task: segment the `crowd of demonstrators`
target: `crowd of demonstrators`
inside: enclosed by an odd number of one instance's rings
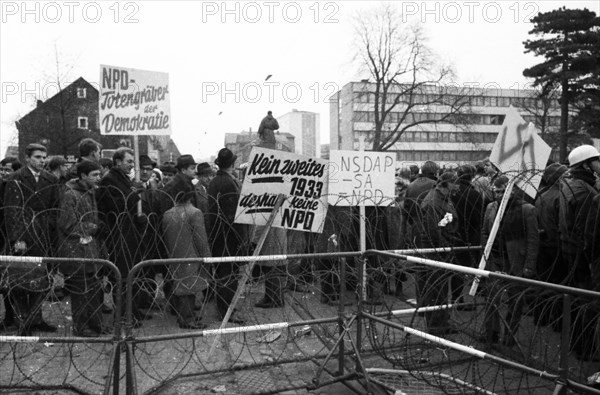
[[[47,158],[46,148],[36,143],[26,147],[24,167],[14,157],[0,160],[0,246],[3,254],[76,258],[106,258],[115,264],[124,280],[136,263],[149,259],[250,256],[265,228],[234,223],[242,186],[235,173],[237,156],[227,148],[220,149],[216,161],[217,173],[209,163],[196,163],[192,155],[184,155],[159,167],[146,155],[140,156],[140,181],[133,181],[134,152],[125,146],[116,150],[111,161],[100,160],[100,145],[90,138],[80,143],[80,161],[70,169],[62,156]],[[593,290],[600,290],[600,196],[596,188],[600,167],[600,154],[592,146],[580,146],[569,153],[569,167],[555,163],[546,167],[535,203],[518,187],[514,187],[487,262],[488,270]],[[367,208],[367,248],[386,249],[474,246],[486,243],[509,179],[487,161],[462,165],[455,170],[440,169],[437,163],[427,160],[420,169],[414,166],[401,173],[396,181],[396,195],[392,206]],[[162,291],[181,328],[196,329],[205,327],[194,306],[203,294],[205,302],[214,296],[218,314],[224,318],[237,288],[240,268],[248,262],[231,262],[212,265],[179,264],[149,267],[138,273],[133,288],[133,326],[140,327],[159,293],[157,275],[163,275]],[[285,290],[305,291],[315,278],[320,282],[320,302],[337,304],[343,288],[356,286],[357,259],[304,259],[299,262],[265,261],[258,264],[265,279],[265,294],[254,306],[261,308],[283,308]],[[503,285],[496,281],[483,281],[481,291],[486,300],[483,338],[488,342],[514,346],[526,302],[534,301],[535,323],[560,329],[561,305],[541,295],[533,296],[522,287],[512,286],[501,292]],[[358,210],[352,207],[329,207],[322,233],[316,234],[271,228],[259,254],[314,253],[359,250]],[[43,320],[41,306],[50,286],[46,272],[10,270],[8,288],[2,289],[5,308],[4,327],[16,326],[18,334],[26,335],[35,330],[53,331],[57,329]],[[107,332],[102,317],[102,276],[109,276],[95,265],[70,263],[58,266],[65,278],[65,288],[72,301],[74,334],[92,336]],[[415,271],[417,306],[430,306],[461,301],[466,277],[426,267]],[[386,291],[402,297],[406,273],[396,264],[373,259],[367,261],[367,303],[380,304]],[[598,306],[575,298],[573,311],[574,337],[573,347],[579,357],[588,359],[597,345]],[[427,330],[438,335],[452,334],[448,309],[424,313]],[[425,257],[474,268],[481,258],[481,251],[439,253]],[[346,285],[340,282],[340,264],[349,265]],[[245,318],[236,311],[229,322],[244,324]],[[122,283],[123,301],[127,287]]]
[[[536,198],[532,199],[515,185],[510,196],[487,262],[486,270],[504,272],[516,276],[600,291],[600,194],[596,188],[600,174],[600,154],[593,146],[582,146],[574,149],[568,157],[568,166],[555,163],[546,167]],[[456,173],[441,170],[435,162],[425,161],[418,175],[411,169],[397,179],[400,184],[406,185],[405,177],[412,181],[396,193],[403,202],[399,211],[402,218],[399,232],[393,234],[392,241],[401,236],[401,248],[412,248],[485,245],[487,241],[511,174],[503,175],[487,160],[475,164],[458,166]],[[488,280],[482,282],[481,292],[486,300],[482,341],[513,346],[518,340],[517,334],[525,306],[529,302],[536,325],[550,325],[557,331],[561,331],[562,301],[550,292],[535,294],[522,287]],[[414,270],[418,306],[428,306],[456,302],[464,290],[464,276],[453,276],[446,272],[422,267]],[[572,312],[572,346],[577,356],[582,359],[598,358],[600,305],[576,297]],[[428,255],[424,257],[475,268],[481,258],[481,251]],[[448,312],[440,310],[424,314],[428,330],[436,334],[452,333]],[[472,310],[471,306],[460,304],[457,309]]]

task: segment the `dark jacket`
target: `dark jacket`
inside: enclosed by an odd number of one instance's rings
[[[481,232],[481,242],[482,248],[485,248],[494,222],[498,211],[499,203],[498,201],[493,201],[487,205],[482,223]],[[497,233],[489,256],[493,258],[502,259],[506,255],[505,248],[505,244],[502,238],[502,234]],[[486,267],[486,270],[496,271],[502,269],[499,267]]]
[[[469,181],[465,180],[458,180],[459,188],[451,198],[457,213],[458,233],[463,245],[480,245],[481,226],[485,209],[484,200],[481,193],[475,189]]]
[[[561,184],[556,180],[550,183],[539,192],[535,202],[540,230],[540,243],[542,248],[547,248],[558,249],[560,244],[559,227],[560,190]]]
[[[57,223],[59,244],[58,255],[62,257],[75,258],[100,258],[100,244],[96,237],[102,226],[99,220],[94,190],[87,187],[78,180],[68,181],[68,188],[66,188],[60,203],[60,212]],[[61,264],[62,272],[68,276],[79,269],[83,269],[87,272],[95,272],[95,265],[91,264],[84,265],[70,262]]]
[[[404,214],[402,229],[406,229],[405,242],[407,248],[414,248],[416,240],[424,231],[422,227],[423,218],[423,214],[421,210],[421,204],[427,193],[435,187],[436,183],[434,179],[421,175],[419,176],[407,186],[404,202]]]
[[[523,276],[523,269],[527,268],[535,273],[537,265],[537,259],[539,248],[539,239],[537,215],[536,210],[534,206],[517,197],[510,198],[499,229],[501,237],[505,244],[505,250],[507,254],[509,267],[504,268],[506,272],[512,275],[519,276]]]
[[[220,169],[212,180],[208,188],[209,204],[207,215],[207,221],[209,232],[209,241],[212,247],[212,256],[216,257],[231,256],[240,256],[247,255],[249,251],[249,242],[248,225],[242,224],[234,223],[237,208],[241,190],[241,185],[233,176]]]
[[[537,214],[534,206],[519,198],[512,197],[508,203],[496,236],[486,270],[505,272],[517,276],[523,276],[523,269],[528,268],[535,273],[539,248],[539,239]],[[486,244],[498,210],[499,203],[495,201],[487,206],[482,227],[482,245]]]
[[[37,184],[34,176],[26,165],[15,172],[6,184],[4,194],[4,207],[5,221],[9,246],[12,247],[16,241],[24,241],[27,245],[26,255],[33,256],[53,256],[54,249],[53,245],[56,241],[56,222],[59,201],[58,180],[54,175],[42,169]]]
[[[169,182],[164,188],[163,191],[164,192],[161,205],[161,212],[164,213],[175,205],[176,198],[178,194],[184,194],[188,192],[195,191],[195,188],[191,180],[181,172],[178,172]],[[196,197],[192,201],[193,206],[199,209]]]
[[[433,188],[426,196],[421,204],[421,209],[423,213],[423,233],[421,237],[420,247],[447,247],[458,246],[461,242],[458,231],[457,212],[449,196],[445,196],[438,188]],[[445,224],[441,222],[448,213],[452,216],[452,220]]]
[[[108,250],[110,259],[120,270],[122,275],[127,275],[132,266],[141,260],[141,253],[139,233],[136,227],[137,202],[141,199],[138,193],[134,190],[132,182],[126,174],[118,168],[113,167],[101,181],[97,194],[98,209],[100,216],[100,220],[106,224],[108,230],[106,240],[106,246]]]
[[[7,244],[7,235],[5,226],[4,215],[4,192],[6,181],[0,179],[0,255],[6,255],[8,251],[4,249]]]
[[[574,255],[583,249],[584,232],[586,221],[590,212],[591,205],[593,198],[598,194],[594,187],[595,179],[593,173],[582,169],[571,169],[570,174],[572,178],[565,178],[560,188],[559,205],[559,226],[562,252]]]
[[[600,291],[600,195],[598,195],[593,199],[590,213],[587,218],[585,233],[585,245],[584,249],[590,263],[591,285],[593,290]]]

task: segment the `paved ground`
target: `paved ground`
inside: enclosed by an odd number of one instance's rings
[[[321,384],[333,380],[339,362],[332,359],[321,372],[320,367],[337,337],[337,325],[333,323],[311,325],[311,334],[296,336],[297,327],[223,335],[211,359],[207,355],[215,335],[136,344],[134,354],[135,380],[138,393],[173,394],[204,394],[215,393],[238,394],[259,393],[312,394],[347,394],[353,391],[342,383],[313,389],[313,379],[319,377]],[[436,394],[442,388],[448,393],[469,393],[464,386],[427,372],[442,373],[481,386],[495,393],[516,394],[552,393],[552,385],[537,378],[515,372],[433,343],[376,324],[364,326],[361,339],[363,351],[361,355],[365,367],[410,370],[413,375],[371,375],[374,379],[410,394]],[[39,386],[72,386],[87,393],[101,393],[109,370],[113,348],[111,344],[1,343],[0,348],[0,386],[35,388]],[[491,348],[474,340],[481,324],[482,306],[475,311],[452,311],[452,323],[460,331],[447,339],[550,371],[558,364],[558,335],[549,328],[534,328],[530,317],[524,318],[520,336],[521,346],[510,349]],[[252,304],[262,296],[262,284],[251,284],[239,307],[248,319],[247,324],[290,322],[337,316],[337,307],[320,304],[316,293],[289,292],[286,296],[286,307],[277,309],[255,309]],[[162,302],[158,300],[150,311],[153,317],[133,332],[136,339],[185,333],[177,326],[174,317],[162,308]],[[67,298],[60,302],[44,303],[44,316],[49,322],[59,325],[59,336],[68,337],[71,332],[70,309]],[[406,298],[386,296],[384,305],[372,307],[372,312],[385,312],[412,307],[406,300],[415,294],[410,281],[406,285]],[[213,303],[209,301],[201,314],[211,330],[220,326]],[[572,359],[573,375],[580,378],[599,370],[598,364],[578,364]],[[409,314],[391,320],[423,330],[423,317]],[[348,319],[356,308],[355,294],[349,290],[346,295],[352,304],[345,307]],[[356,325],[352,325],[350,336],[345,343],[346,350],[352,348],[349,339],[357,340]],[[349,356],[346,360],[347,372],[352,371],[357,361]],[[123,373],[126,362],[124,352],[119,362]],[[360,393],[366,392],[354,381],[354,388]],[[63,389],[38,393],[64,393]],[[271,342],[263,342],[269,336],[275,339]],[[1,393],[10,393],[9,389],[0,389]],[[123,394],[125,380],[120,381]]]

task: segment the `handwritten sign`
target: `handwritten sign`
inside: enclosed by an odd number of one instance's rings
[[[102,135],[171,135],[170,100],[169,79],[167,73],[100,65],[100,91],[99,104],[100,130]]]
[[[393,154],[389,153],[358,151],[330,151],[329,193],[329,204],[339,206],[357,206],[361,204],[368,206],[388,206],[394,201],[395,193],[395,159]]]
[[[278,194],[283,194],[288,196],[277,213],[272,226],[281,228],[322,233],[327,207],[327,194],[328,164],[326,160],[311,158],[285,152],[258,147],[254,147],[251,152],[236,213],[235,222],[244,224],[265,225],[275,205]]]
[[[505,173],[519,175],[515,185],[534,199],[541,180],[543,170],[551,153],[551,149],[538,134],[538,131],[532,123],[527,123],[515,108],[510,107],[503,123],[502,128],[496,140],[490,156],[490,161]]]

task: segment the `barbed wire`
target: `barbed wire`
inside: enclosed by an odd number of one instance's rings
[[[18,337],[19,326],[5,324],[0,339],[0,387],[4,389],[61,387],[85,393],[102,393],[114,362],[115,343],[126,341],[133,345],[132,366],[138,392],[156,393],[179,388],[210,390],[222,384],[229,393],[262,393],[278,388],[310,387],[340,334],[339,322],[348,323],[363,310],[396,324],[429,334],[554,375],[561,374],[560,358],[568,357],[568,379],[583,384],[597,370],[600,311],[598,301],[573,294],[568,337],[574,352],[561,355],[564,293],[549,287],[536,287],[498,278],[484,278],[475,297],[467,294],[474,275],[412,263],[401,257],[361,255],[358,234],[360,214],[356,207],[329,207],[322,234],[272,228],[259,258],[250,258],[255,238],[262,228],[228,229],[232,238],[248,243],[224,254],[237,256],[233,275],[218,277],[216,269],[226,263],[208,259],[190,242],[183,246],[184,254],[193,253],[189,263],[169,261],[173,248],[165,243],[164,207],[170,206],[191,217],[198,213],[178,209],[174,201],[160,208],[167,196],[159,191],[142,203],[147,215],[138,217],[133,206],[109,218],[99,213],[105,228],[99,230],[98,258],[114,262],[124,279],[138,263],[147,260],[161,260],[134,272],[131,281],[133,320],[126,322],[125,300],[119,304],[115,275],[103,266],[91,269],[91,278],[84,277],[83,282],[101,293],[101,303],[94,302],[91,314],[78,322],[87,326],[95,313],[100,313],[102,325],[114,331],[91,338],[75,337],[71,298],[88,294],[72,284],[81,274],[56,261],[29,267],[17,264],[18,257],[6,254],[1,261],[3,300],[0,316],[6,321],[10,295],[22,291],[42,295],[41,318],[59,329],[54,333],[34,329],[30,336]],[[536,393],[553,391],[556,382],[488,358],[479,358],[425,338],[363,317],[351,323],[344,350],[349,356],[355,353],[349,339],[360,346],[362,364],[371,369],[396,369],[397,373],[366,372],[374,379],[398,389],[434,388],[442,393],[477,393],[481,388],[492,393]],[[405,227],[426,223],[426,209],[419,205],[417,221],[409,221],[401,195],[389,199],[393,206],[365,208],[367,250],[398,250],[404,248],[449,247],[449,251],[415,255],[472,268],[479,264],[481,250],[465,251],[454,247],[483,244],[463,239],[472,226],[455,217],[458,237],[438,246],[440,239],[423,227],[412,233]],[[205,358],[222,318],[216,302],[224,297],[214,288],[218,280],[226,291],[243,273],[242,262],[258,261],[233,315],[245,323],[228,323],[214,358]],[[501,228],[499,242],[506,245],[493,249],[485,269],[520,276],[509,263],[511,250],[506,248],[507,229]],[[31,215],[21,210],[18,217],[27,227],[5,239],[20,240],[20,235],[39,235],[35,223],[42,216],[61,216],[60,210],[53,208]],[[193,295],[194,328],[182,328],[186,323],[172,295]],[[210,380],[210,372],[243,372],[249,368],[255,376],[225,375],[216,382]],[[180,226],[171,239],[186,240],[198,229]],[[359,305],[362,264],[366,264],[366,300]],[[332,380],[339,364],[337,357],[325,364]],[[543,267],[549,271],[564,268],[564,261],[556,259]],[[207,242],[211,243],[210,219],[202,212]],[[48,256],[57,256],[64,246],[57,238]],[[574,276],[568,271],[559,284],[573,286]],[[545,281],[555,280],[538,271],[532,278]],[[204,384],[185,381],[194,376],[207,377]],[[280,366],[276,377],[263,369],[269,366]],[[345,372],[353,371],[355,362],[347,357]],[[113,330],[116,324],[125,324],[125,332]],[[516,215],[510,201],[506,215]],[[340,313],[340,299],[349,304]],[[301,378],[287,372],[303,371]],[[184,291],[173,291],[179,283]],[[579,356],[575,351],[591,351]],[[11,252],[9,241],[4,252]]]

